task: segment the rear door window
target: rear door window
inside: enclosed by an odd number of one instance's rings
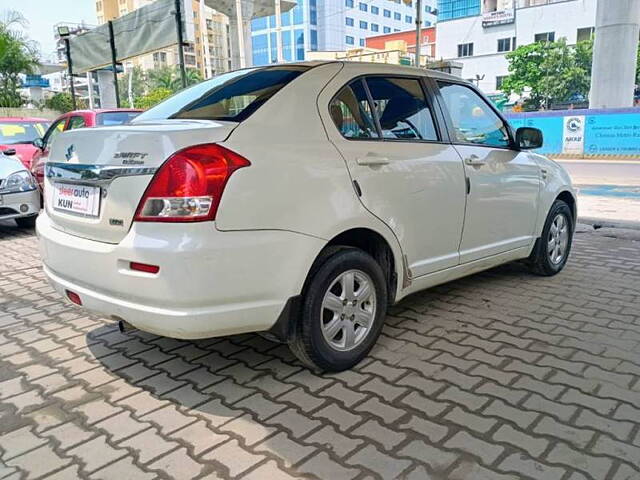
[[[132,123],[149,120],[170,119],[190,119],[242,121],[248,117],[280,90],[311,67],[295,65],[246,69],[225,73],[186,89],[178,93],[140,115]]]
[[[438,137],[431,109],[420,82],[417,78],[369,76],[366,81],[371,95],[383,138],[398,140],[414,140],[437,141]]]
[[[379,138],[363,81],[359,78],[341,89],[333,99],[329,108],[331,117],[339,131],[345,138],[352,139],[364,139]]]
[[[98,113],[96,116],[96,125],[105,126],[121,125],[128,123],[139,115],[140,115],[140,112],[122,111],[117,112],[108,112]]]

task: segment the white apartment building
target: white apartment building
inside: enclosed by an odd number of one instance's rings
[[[472,15],[449,19],[443,19],[440,15],[436,27],[436,58],[459,61],[463,66],[462,77],[475,82],[485,93],[491,94],[499,92],[502,80],[508,75],[508,62],[504,55],[518,46],[546,40],[554,41],[564,37],[570,45],[588,39],[593,33],[595,25],[597,0],[464,0],[477,2],[479,8],[475,9]],[[443,13],[443,3],[451,3],[462,0],[439,0],[439,14]]]

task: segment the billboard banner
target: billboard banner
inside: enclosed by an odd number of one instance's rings
[[[175,8],[175,0],[158,0],[153,3],[142,7],[114,20],[113,25],[117,61],[120,62],[127,59],[177,44]],[[109,29],[106,23],[88,32],[70,39],[70,47],[73,69],[74,73],[81,73],[111,65],[111,54],[109,42]],[[192,41],[186,34],[194,31],[191,0],[182,0],[182,19],[187,18],[191,20],[191,28],[183,22],[183,30],[185,34],[185,42]]]

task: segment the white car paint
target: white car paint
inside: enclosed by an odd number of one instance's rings
[[[13,155],[0,154],[0,220],[28,218],[37,215],[40,210],[40,196],[35,180],[24,166],[20,159]],[[7,179],[12,175],[22,171],[23,175],[27,176],[33,184],[19,189],[11,189],[7,187]]]
[[[125,167],[147,169],[143,174],[96,182],[104,188],[100,217],[86,218],[56,210],[51,203],[55,176],[45,179],[46,210],[38,221],[39,240],[46,276],[63,296],[70,290],[80,295],[84,307],[126,321],[143,330],[177,338],[198,338],[269,329],[278,321],[290,298],[301,294],[312,264],[332,239],[351,229],[374,233],[385,241],[392,255],[395,281],[390,297],[395,302],[416,291],[513,260],[527,258],[540,234],[550,206],[561,192],[576,198],[567,173],[557,164],[527,151],[453,145],[447,140],[433,143],[348,141],[342,137],[330,117],[328,104],[337,91],[352,79],[362,75],[382,74],[457,80],[444,74],[411,68],[374,64],[334,62],[307,64],[313,67],[278,92],[244,121],[166,120],[64,132],[53,143],[50,160],[71,168],[94,163],[98,169],[124,168],[119,152],[144,152],[144,163]],[[215,142],[251,161],[250,166],[236,170],[227,183],[214,221],[193,223],[161,223],[133,221],[136,208],[157,169],[170,155],[188,145]],[[130,261],[161,266],[156,275],[128,269]],[[483,156],[486,165],[470,167],[463,160],[472,154]],[[374,156],[386,158],[385,165],[363,165],[361,159]],[[361,198],[352,181],[356,180],[362,191]],[[467,176],[472,189],[466,194]]]

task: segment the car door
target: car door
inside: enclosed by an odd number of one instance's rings
[[[536,161],[530,155],[515,148],[511,132],[506,122],[484,98],[470,86],[452,82],[438,81],[439,97],[447,118],[452,142],[463,160],[465,172],[468,179],[468,192],[463,231],[460,246],[460,261],[465,263],[529,245],[534,239],[534,230],[537,214],[540,185],[540,172]]]
[[[64,131],[68,120],[68,116],[64,116],[57,119],[49,128],[45,134],[42,141],[42,149],[35,154],[32,164],[32,172],[35,176],[40,186],[42,187],[44,182],[44,165],[48,158],[51,144],[55,137]]]
[[[398,238],[405,254],[411,277],[417,277],[459,264],[458,249],[464,216],[465,198],[465,180],[462,162],[438,126],[438,118],[429,94],[420,77],[374,75],[355,79],[340,89],[330,102],[329,109],[334,125],[327,129],[330,138],[345,159],[351,175],[359,190],[361,200],[365,207],[389,226]]]

